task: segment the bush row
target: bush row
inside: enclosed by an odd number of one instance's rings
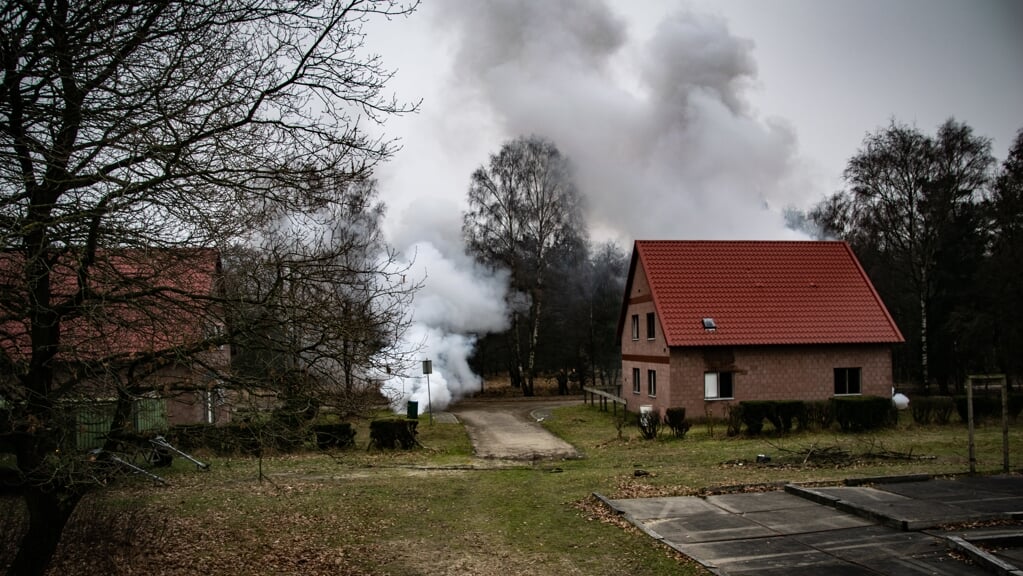
[[[765,422],[769,422],[777,433],[787,433],[794,429],[819,431],[827,429],[837,422],[842,431],[854,432],[879,428],[895,423],[894,410],[890,398],[867,396],[835,397],[825,401],[742,401],[730,407],[728,414],[728,435],[737,435],[744,429],[749,434],[756,435],[763,431]]]
[[[912,399],[910,406],[914,422],[920,424],[947,424],[951,421],[952,413],[957,414],[961,422],[968,422],[968,398],[964,395],[957,396],[918,396]],[[994,420],[1000,420],[1002,413],[1001,396],[975,395],[973,401],[974,417],[975,421]],[[1023,410],[1023,394],[1008,394],[1007,416],[1015,421]]]
[[[267,452],[285,453],[305,448],[312,442],[320,449],[349,447],[354,445],[355,431],[350,423],[327,424],[308,426],[296,429],[272,421],[258,424],[242,422],[218,426],[202,424],[172,426],[165,436],[172,445],[184,451],[206,450],[218,455],[230,455],[241,454],[252,455]]]

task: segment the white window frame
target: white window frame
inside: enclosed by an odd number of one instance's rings
[[[709,371],[704,373],[704,400],[730,400],[734,399],[735,384],[734,377],[734,372]],[[731,381],[732,393],[728,396],[722,396],[720,388],[720,374],[725,373],[731,374]]]
[[[639,315],[634,313],[631,317],[631,333],[633,341],[639,341]]]
[[[655,398],[657,394],[657,385],[656,370],[647,369],[647,393],[648,397]]]
[[[640,368],[636,367],[632,368],[633,388],[633,394],[641,394],[641,381],[640,383],[641,372]]]

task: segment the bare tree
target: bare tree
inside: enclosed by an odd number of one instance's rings
[[[537,343],[545,308],[545,292],[553,262],[571,253],[580,252],[587,236],[582,216],[581,198],[574,182],[570,164],[551,141],[534,136],[515,139],[503,145],[497,154],[491,155],[488,166],[482,166],[473,173],[468,194],[469,209],[463,214],[463,235],[468,249],[481,263],[510,270],[513,291],[511,296],[513,365],[511,369],[512,382],[522,386],[525,395],[532,396]]]
[[[813,217],[826,231],[838,233],[862,251],[871,251],[887,268],[886,272],[906,279],[916,307],[917,342],[919,349],[919,379],[925,386],[930,382],[928,342],[930,305],[935,293],[935,272],[944,235],[965,209],[977,202],[990,177],[989,173],[993,160],[988,139],[974,135],[969,126],[950,120],[940,126],[935,137],[930,137],[911,127],[893,122],[887,128],[868,135],[859,151],[849,162],[845,172],[849,190],[831,197],[815,209]]]
[[[3,484],[23,494],[30,521],[10,574],[42,574],[83,491],[97,482],[74,451],[55,452],[73,428],[62,408],[112,386],[125,398],[138,392],[138,381],[168,365],[198,365],[213,374],[222,369],[215,352],[228,336],[220,329],[182,331],[188,338],[166,338],[167,315],[194,320],[191,327],[223,324],[217,286],[192,284],[184,272],[195,257],[179,250],[225,247],[275,214],[325,210],[339,201],[327,188],[308,185],[321,175],[346,174],[352,181],[364,178],[392,151],[389,142],[369,136],[359,124],[411,109],[382,94],[389,75],[377,57],[362,53],[362,23],[374,14],[401,15],[412,9],[391,1],[128,0],[94,3],[11,1],[0,7],[0,244],[3,256],[0,314],[0,392],[5,404],[0,425],[0,451],[11,455],[0,470]],[[131,353],[101,346],[116,336],[115,325],[131,321],[130,333],[151,335],[143,351]],[[88,336],[98,345],[77,345]],[[130,254],[137,265],[119,260]]]
[[[1019,130],[993,185],[992,196],[989,208],[992,232],[990,259],[984,285],[990,287],[994,320],[990,331],[994,333],[1000,366],[1018,386],[1023,374],[1023,359],[1019,353],[1023,346],[1023,282],[1018,271],[1023,269],[1023,130]]]
[[[312,416],[322,404],[345,416],[362,413],[380,396],[380,379],[403,364],[409,351],[400,346],[410,321],[409,306],[418,285],[408,280],[408,268],[382,240],[379,227],[385,208],[377,199],[374,180],[349,182],[343,178],[328,184],[336,189],[337,203],[319,212],[282,216],[253,237],[249,245],[236,246],[227,255],[226,274],[233,359],[232,385],[250,391],[255,398],[270,396],[277,401],[277,410],[293,421],[298,414]]]

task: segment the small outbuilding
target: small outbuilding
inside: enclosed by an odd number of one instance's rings
[[[645,405],[662,414],[669,407],[685,407],[688,417],[725,417],[729,405],[746,400],[824,400],[835,396],[864,395],[890,396],[892,389],[892,346],[905,340],[848,244],[840,241],[635,241],[618,329],[622,353],[623,395],[631,412]]]

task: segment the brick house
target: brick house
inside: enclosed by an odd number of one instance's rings
[[[137,429],[160,429],[173,424],[220,423],[230,421],[230,397],[216,376],[230,367],[230,348],[225,345],[209,345],[210,337],[224,332],[224,314],[217,303],[220,297],[222,269],[219,252],[209,249],[123,249],[99,252],[88,266],[88,276],[79,276],[83,266],[72,251],[55,258],[50,274],[54,303],[71,301],[79,297],[82,278],[88,283],[85,304],[77,306],[78,313],[62,321],[58,352],[54,360],[54,388],[64,392],[55,400],[77,410],[80,434],[97,435],[108,426],[118,388],[134,395],[133,419]],[[17,252],[0,253],[0,286],[7,297],[2,304],[5,319],[0,325],[0,356],[4,369],[0,377],[14,384],[7,389],[15,402],[19,387],[14,383],[31,356],[23,295],[22,258]]]
[[[647,404],[661,414],[669,407],[684,407],[690,418],[726,416],[729,404],[745,400],[823,400],[838,395],[890,395],[892,390],[891,346],[905,340],[849,246],[845,242],[777,241],[635,241],[618,329],[622,353],[623,395],[631,412]]]

